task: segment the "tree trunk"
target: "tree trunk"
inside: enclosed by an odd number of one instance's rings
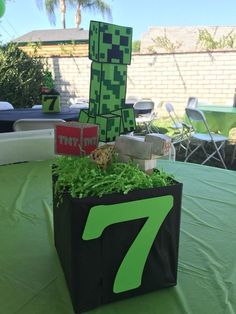
[[[75,18],[75,23],[77,28],[79,28],[79,27],[81,23],[81,12],[80,3],[78,3],[77,10]]]
[[[60,4],[61,18],[62,26],[64,30],[66,27],[65,15],[66,11],[66,5],[65,0],[60,0]]]

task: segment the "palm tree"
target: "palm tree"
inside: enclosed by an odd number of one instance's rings
[[[66,28],[65,18],[66,10],[66,0],[44,0],[44,5],[48,14],[50,22],[51,22],[54,26],[56,21],[55,13],[55,9],[59,6],[60,9],[62,26],[64,28]],[[43,7],[43,0],[36,0],[38,6],[41,10]],[[72,3],[74,1],[72,0],[67,0]]]
[[[79,27],[81,23],[81,9],[87,9],[99,12],[103,16],[107,15],[109,19],[110,17],[111,19],[111,9],[109,5],[102,0],[43,0],[36,0],[37,4],[41,10],[43,6],[43,2],[49,17],[50,22],[54,25],[56,20],[55,13],[55,9],[59,6],[61,14],[61,20],[63,29],[64,28],[66,28],[65,13],[66,15],[66,5],[68,4],[73,7],[76,8],[76,16],[75,18],[76,26]]]
[[[105,1],[101,0],[73,0],[75,6],[76,4],[76,12],[75,21],[76,27],[80,28],[79,27],[81,23],[81,9],[87,9],[96,12],[101,13],[103,17],[106,16],[110,19],[112,18],[111,9],[110,7]]]

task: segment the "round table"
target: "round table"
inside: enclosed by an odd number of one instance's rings
[[[13,125],[16,120],[23,119],[62,119],[66,121],[78,121],[78,117],[79,115],[80,109],[76,108],[66,108],[62,109],[62,111],[58,113],[43,113],[41,109],[21,108],[23,109],[5,110],[1,110],[0,113],[0,132],[9,132],[13,131]]]

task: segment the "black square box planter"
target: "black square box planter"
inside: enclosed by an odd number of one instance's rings
[[[94,308],[100,305],[159,289],[176,285],[177,281],[177,273],[179,238],[182,191],[182,184],[175,181],[173,185],[165,187],[136,190],[125,194],[112,194],[102,197],[72,198],[68,193],[64,193],[62,201],[58,202],[57,196],[53,194],[54,231],[55,244],[67,282],[75,312],[80,313]]]

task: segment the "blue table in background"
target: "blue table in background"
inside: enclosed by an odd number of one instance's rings
[[[66,121],[78,121],[78,117],[79,115],[80,109],[74,108],[72,109],[68,108],[62,109],[62,111],[58,113],[43,113],[41,109],[21,108],[23,109],[5,110],[1,110],[0,113],[0,132],[9,132],[13,131],[13,125],[16,120],[23,119],[62,119]]]

